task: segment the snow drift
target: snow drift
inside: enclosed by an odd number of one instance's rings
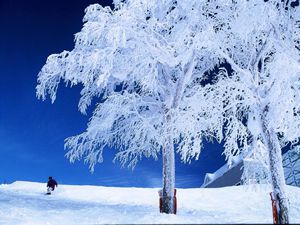
[[[45,195],[46,187],[46,183],[39,183],[19,181],[8,185],[0,185],[0,225],[50,225],[54,224],[73,225],[78,224],[82,225],[99,224],[141,224],[145,223],[150,224],[188,223],[199,224],[203,223],[208,224],[215,223],[272,223],[271,202],[268,193],[272,190],[270,186],[263,185],[259,186],[239,186],[220,188],[212,188],[204,189],[200,188],[186,189],[177,189],[178,209],[178,214],[174,215],[160,214],[158,207],[158,188],[127,188],[92,186],[66,185],[59,185],[52,195],[49,196]],[[300,188],[291,186],[287,186],[287,190],[290,202],[291,223],[300,223]]]

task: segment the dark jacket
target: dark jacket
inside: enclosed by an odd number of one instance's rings
[[[47,182],[47,187],[49,187],[53,188],[53,190],[56,188],[54,187],[58,185],[56,181],[53,179],[49,179],[48,184]]]

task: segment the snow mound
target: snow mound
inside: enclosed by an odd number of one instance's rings
[[[45,195],[46,189],[46,184],[30,182],[19,181],[12,184],[6,185],[0,185],[0,225],[55,225],[59,224],[70,225],[80,224],[80,225],[103,224],[171,224],[182,223],[187,224],[191,223],[195,224],[238,223],[272,223],[271,202],[269,198],[270,187],[265,185],[263,186],[240,186],[220,188],[214,188],[204,189],[200,188],[186,189],[177,189],[178,211],[178,215],[168,215],[159,213],[158,204],[158,188],[126,188],[94,186],[64,185],[59,185],[52,195]],[[300,188],[288,185],[287,189],[290,200],[291,219],[291,223],[300,223]]]

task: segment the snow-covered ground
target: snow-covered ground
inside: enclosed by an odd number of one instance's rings
[[[81,225],[94,224],[129,224],[158,223],[162,224],[175,223],[194,224],[207,223],[272,223],[271,204],[269,196],[270,187],[266,186],[246,186],[240,186],[221,188],[201,189],[203,188],[183,189],[177,189],[178,207],[178,215],[172,215],[160,214],[158,208],[158,188],[124,188],[92,186],[59,185],[58,189],[50,196],[45,195],[45,183],[22,182],[20,181],[7,185],[0,185],[0,225],[73,225],[77,224]],[[291,223],[300,223],[300,188],[288,186],[287,189],[290,200]]]

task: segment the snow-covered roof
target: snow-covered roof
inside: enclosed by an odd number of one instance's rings
[[[237,166],[241,162],[243,158],[242,155],[238,155],[233,157],[231,165],[230,165],[227,163],[220,168],[218,170],[213,173],[206,173],[204,180],[204,182],[201,187],[204,187],[211,183],[217,179],[222,176],[228,171]]]
[[[300,147],[290,150],[284,154],[283,155],[283,164],[286,183],[290,185],[299,186],[300,188]],[[221,177],[226,173],[228,172],[241,163],[245,160],[247,161],[249,157],[243,157],[243,155],[237,155],[239,156],[235,156],[230,167],[227,163],[213,173],[206,173],[203,184],[202,183],[201,187],[206,187]],[[245,154],[248,156],[250,155]]]

